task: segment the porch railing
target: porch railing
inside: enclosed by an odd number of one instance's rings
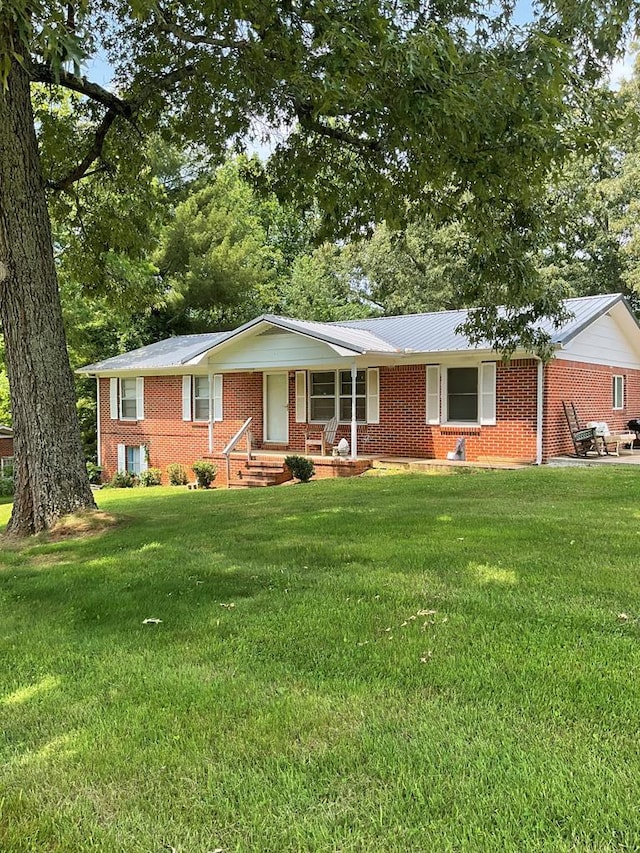
[[[253,417],[249,417],[238,431],[225,447],[222,452],[226,460],[227,488],[230,488],[231,470],[230,455],[242,438],[246,436],[247,461],[250,462],[252,458],[253,440],[253,435],[250,429]]]

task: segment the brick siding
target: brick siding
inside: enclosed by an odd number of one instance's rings
[[[581,422],[594,421],[606,421],[611,431],[626,431],[627,420],[640,417],[640,370],[611,367],[556,359],[545,367],[545,411],[543,431],[544,462],[551,457],[574,452],[573,445],[561,401],[574,402]],[[613,375],[624,375],[624,409],[613,411]]]
[[[8,437],[0,438],[0,458],[9,457],[13,457],[13,439]]]

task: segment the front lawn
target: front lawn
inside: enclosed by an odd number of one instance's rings
[[[168,489],[100,492],[100,507],[120,517],[120,525],[96,535],[0,550],[0,851],[10,853],[159,852],[302,851],[537,853],[541,851],[637,851],[640,845],[640,476],[634,470],[553,470],[348,480],[252,491],[187,492]]]

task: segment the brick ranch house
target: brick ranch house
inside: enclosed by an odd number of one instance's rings
[[[460,436],[465,438],[467,460],[541,462],[573,450],[561,402],[572,399],[582,419],[606,421],[612,430],[622,429],[629,419],[640,416],[640,327],[626,300],[619,294],[566,300],[572,318],[552,333],[554,356],[547,365],[528,352],[517,352],[508,364],[489,348],[473,347],[455,330],[466,318],[465,310],[328,323],[308,322],[265,314],[233,331],[175,337],[84,367],[80,372],[98,378],[98,457],[107,478],[118,470],[139,471],[178,462],[188,468],[196,459],[211,459],[218,464],[218,485],[227,483],[224,450],[249,418],[256,458],[264,451],[304,454],[306,432],[318,432],[331,417],[338,416],[338,435],[349,442],[349,459],[316,460],[317,476],[335,476],[365,469],[373,456],[445,459]],[[247,458],[232,452],[231,480],[241,476]]]

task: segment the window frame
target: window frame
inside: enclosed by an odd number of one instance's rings
[[[133,377],[120,377],[118,380],[118,415],[120,420],[127,421],[135,421],[139,420],[138,415],[138,387],[137,378]],[[135,413],[133,416],[124,414],[124,408],[123,403],[128,403],[132,401],[134,402]],[[127,396],[125,393],[126,383],[131,383],[133,386],[133,396]]]
[[[481,364],[469,365],[460,364],[458,365],[444,366],[443,412],[444,416],[441,422],[445,425],[464,426],[479,426],[481,423]],[[449,399],[450,395],[449,384],[449,374],[451,370],[460,370],[458,369],[475,370],[476,374],[476,391],[475,395],[476,403],[476,416],[474,420],[463,420],[450,418],[449,409]]]
[[[208,423],[212,417],[212,408],[213,404],[212,395],[212,383],[210,375],[192,375],[191,402],[192,411],[191,414],[191,421],[198,423]],[[207,414],[205,418],[196,416],[197,406],[197,402],[207,399]],[[197,396],[196,391],[196,383],[200,380],[205,380],[207,385],[207,396]]]
[[[339,424],[350,424],[352,419],[340,419],[340,406],[341,400],[348,400],[351,405],[352,394],[341,394],[342,374],[347,374],[350,385],[351,379],[351,369],[338,368],[334,370],[307,370],[307,387],[308,423],[317,424],[326,424],[333,416],[337,417]],[[333,374],[333,395],[312,395],[314,374]],[[362,374],[364,385],[364,393],[357,394],[358,379],[356,375],[356,401],[362,400],[364,418],[356,418],[356,424],[367,424],[367,406],[369,391],[368,372],[367,368],[357,368],[357,374]],[[333,399],[333,413],[325,419],[312,419],[313,402],[317,399],[324,400]]]
[[[140,445],[125,445],[125,471],[139,477],[142,470],[142,453]],[[132,467],[130,467],[129,456],[131,450],[132,462]],[[135,457],[137,453],[137,462],[136,464]]]
[[[625,376],[622,374],[613,374],[612,379],[612,411],[620,411],[624,409],[625,397]]]

